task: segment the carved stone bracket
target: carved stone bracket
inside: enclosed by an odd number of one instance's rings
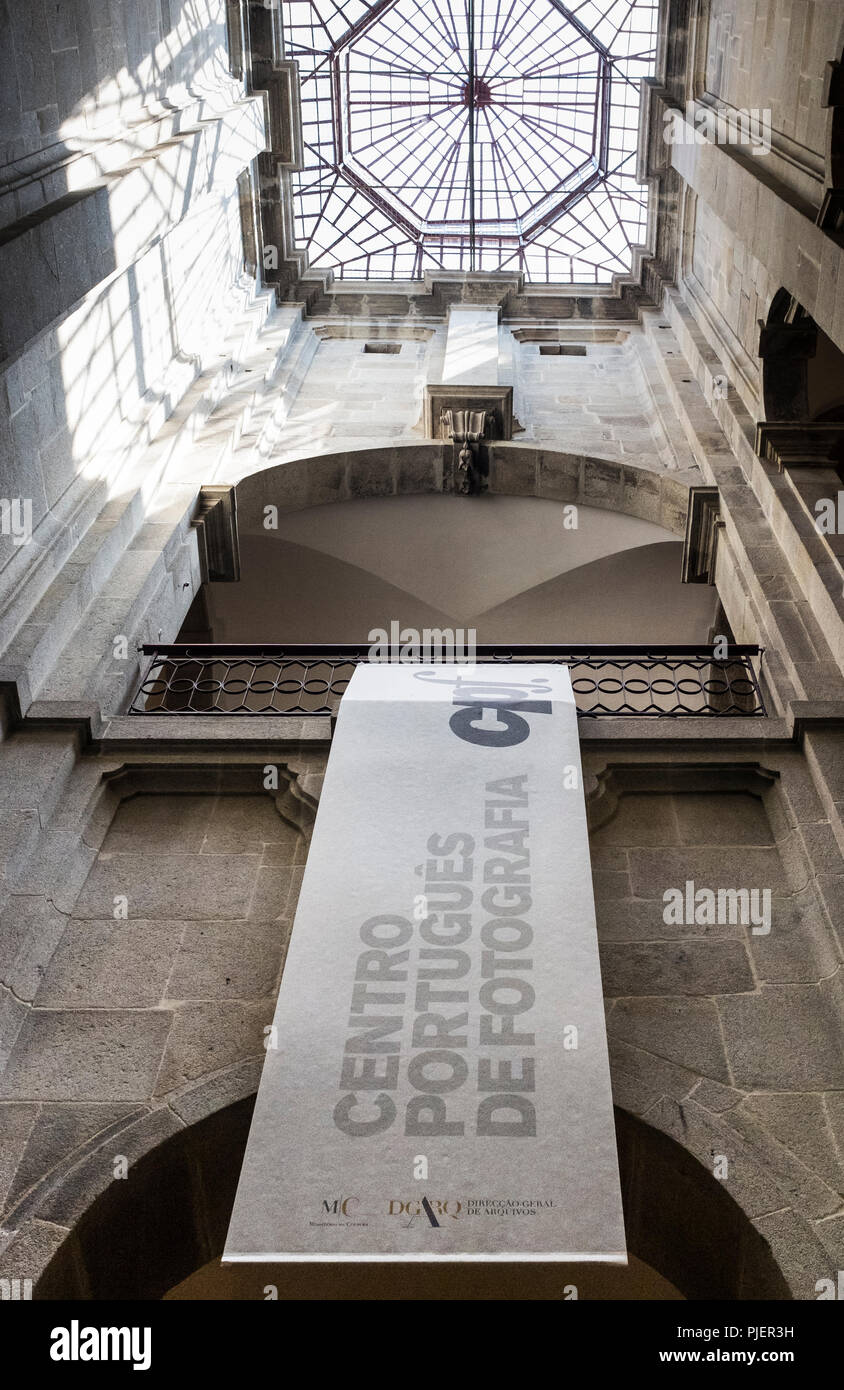
[[[826,186],[823,199],[815,220],[823,230],[839,236],[844,230],[844,62],[829,62],[826,66],[824,85],[820,105],[832,110],[826,173]]]
[[[720,501],[718,487],[703,486],[690,488],[689,506],[683,552],[681,577],[683,583],[714,584],[718,532],[724,524],[720,516]]]
[[[762,458],[777,465],[780,472],[793,468],[830,468],[837,471],[844,469],[844,422],[792,422],[764,421],[757,424],[756,441],[756,452]]]
[[[453,443],[452,473],[453,491],[475,496],[486,490],[489,467],[488,456],[484,441],[488,413],[484,410],[448,409],[442,411],[442,423]]]
[[[493,440],[512,440],[514,425],[513,412],[513,387],[509,385],[495,386],[462,384],[429,384],[425,386],[423,413],[423,420],[426,438],[434,440],[444,440],[452,438],[444,423],[444,412],[449,411],[486,411],[485,439]]]
[[[229,485],[212,485],[203,487],[200,491],[197,509],[191,523],[197,532],[201,577],[203,582],[234,582],[240,579],[239,545],[235,488]]]
[[[444,489],[460,493],[474,495],[486,490],[489,471],[488,442],[492,440],[511,440],[514,427],[512,386],[454,385],[430,384],[425,387],[423,419],[427,438],[452,442],[452,469],[444,474]]]

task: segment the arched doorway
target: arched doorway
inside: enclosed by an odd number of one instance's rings
[[[254,508],[243,508],[240,536],[240,582],[206,585],[207,641],[222,643],[298,642],[367,643],[370,630],[389,630],[391,621],[419,630],[448,628],[476,631],[478,643],[706,643],[715,617],[717,596],[713,587],[681,583],[682,541],[661,523],[584,503],[571,505],[549,498],[492,495],[474,499],[432,494],[360,498],[324,503],[277,515],[271,528],[254,524]],[[190,617],[178,641],[192,641],[195,618]],[[275,495],[270,481],[264,497]]]
[[[239,583],[204,584],[174,641],[186,643],[367,642],[369,629],[388,627],[392,618],[416,628],[476,628],[478,643],[681,643],[708,642],[717,607],[715,589],[681,583],[682,552],[689,498],[688,479],[630,464],[511,443],[491,446],[490,492],[474,499],[448,493],[443,445],[430,443],[296,459],[244,476],[235,488],[239,537]]]
[[[765,417],[768,422],[830,423],[844,420],[844,354],[787,289],[781,288],[773,298],[766,323],[761,333],[759,350],[763,363],[763,386]]]
[[[278,1299],[396,1298],[397,1294],[393,1267],[332,1266],[254,1267],[235,1279],[219,1265],[254,1102],[254,1093],[216,1111],[154,1146],[133,1165],[128,1181],[112,1182],[84,1211],[74,1229],[48,1265],[35,1289],[36,1298],[162,1299],[175,1290],[177,1297],[267,1298],[266,1287],[275,1283]],[[624,1110],[615,1109],[629,1253],[635,1257],[626,1273],[616,1270],[614,1279],[601,1279],[601,1271],[555,1265],[438,1268],[401,1266],[402,1299],[503,1298],[517,1273],[520,1298],[566,1298],[566,1287],[579,1280],[579,1297],[723,1299],[789,1298],[791,1293],[768,1245],[727,1191],[697,1159],[674,1140]]]

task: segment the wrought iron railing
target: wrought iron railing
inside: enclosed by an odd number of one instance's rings
[[[368,646],[265,645],[146,645],[140,648],[149,661],[128,713],[166,715],[310,715],[335,713],[356,665],[368,661]],[[477,646],[475,659],[484,663],[541,662],[568,664],[580,716],[765,716],[766,710],[752,658],[761,658],[760,647],[734,644],[716,659],[711,648],[696,646],[494,646]]]

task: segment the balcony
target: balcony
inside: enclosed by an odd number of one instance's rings
[[[334,715],[356,665],[369,660],[367,645],[146,645],[141,648],[147,663],[138,689],[127,713],[134,715]],[[569,665],[579,716],[586,718],[613,716],[692,717],[766,716],[758,674],[763,649],[750,645],[731,645],[723,657],[715,659],[712,647],[675,645],[656,648],[637,646],[492,646],[477,646],[477,662],[495,664],[544,662]]]

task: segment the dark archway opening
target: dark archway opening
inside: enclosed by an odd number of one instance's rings
[[[814,424],[844,422],[844,354],[787,289],[781,288],[774,297],[765,326],[761,329],[759,351],[763,364],[763,391],[766,422]]]
[[[210,1115],[164,1142],[131,1167],[127,1181],[116,1181],[92,1203],[48,1266],[35,1291],[37,1299],[158,1299],[222,1252],[254,1103],[252,1095]],[[721,1182],[673,1140],[624,1111],[615,1110],[629,1251],[665,1278],[689,1300],[789,1298],[790,1293],[768,1247]],[[475,1299],[502,1295],[481,1291],[487,1282],[506,1280],[509,1266],[453,1266],[432,1273],[430,1267],[401,1266],[401,1297],[463,1299],[470,1279]],[[350,1295],[337,1291],[336,1267],[296,1265],[296,1294],[280,1291],[278,1296],[305,1299],[343,1298]],[[519,1296],[554,1297],[547,1292],[531,1295],[527,1285],[550,1266],[522,1266],[518,1266]],[[381,1282],[396,1296],[392,1265],[379,1266]],[[344,1266],[350,1283],[360,1283],[361,1266]],[[562,1267],[554,1266],[562,1297]],[[266,1282],[258,1269],[255,1287]]]

